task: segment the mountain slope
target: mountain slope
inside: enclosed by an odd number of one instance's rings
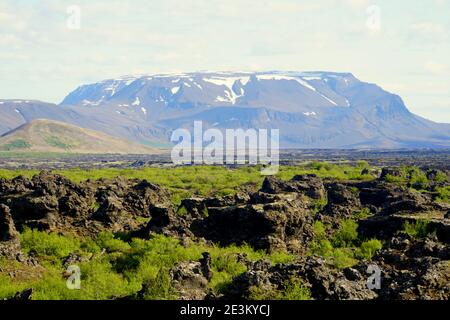
[[[100,132],[88,129],[81,128],[68,124],[52,120],[38,119],[25,124],[11,131],[0,138],[0,151],[20,151],[43,152],[60,152],[83,153],[89,153],[93,154],[98,153],[104,154],[109,153],[126,154],[124,153],[137,154],[153,153],[157,151],[138,144],[123,140],[117,139]]]
[[[271,128],[280,129],[280,147],[305,148],[433,148],[450,147],[450,125],[434,123],[413,114],[409,111],[400,97],[384,90],[377,85],[361,81],[349,73],[319,72],[289,72],[271,71],[254,73],[238,72],[203,72],[179,74],[129,76],[81,86],[68,95],[59,106],[46,104],[36,105],[7,101],[0,105],[0,119],[15,119],[20,116],[22,123],[37,118],[47,118],[101,131],[110,135],[142,143],[167,146],[172,131],[180,127],[191,128],[195,120],[202,120],[204,128],[217,128],[223,130],[229,128]],[[0,132],[5,129],[0,126]],[[41,109],[43,116],[39,116]]]

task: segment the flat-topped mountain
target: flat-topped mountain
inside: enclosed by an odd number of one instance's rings
[[[168,145],[171,132],[179,127],[192,128],[194,121],[203,121],[204,128],[217,128],[222,130],[230,128],[280,129],[280,145],[285,148],[433,148],[450,147],[450,125],[432,122],[410,112],[400,97],[384,90],[377,85],[361,81],[350,73],[320,72],[296,72],[272,71],[268,72],[200,72],[192,73],[128,76],[80,86],[66,97],[59,106],[34,102],[0,101],[0,119],[7,119],[7,126],[0,124],[0,133],[36,118],[47,118],[101,131],[111,135],[146,144]]]

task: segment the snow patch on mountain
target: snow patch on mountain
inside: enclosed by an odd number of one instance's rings
[[[313,86],[308,83],[308,82],[296,77],[283,75],[275,74],[264,74],[260,75],[257,75],[257,79],[260,80],[278,80],[295,81],[299,83],[301,85],[313,91],[317,91]]]
[[[334,105],[337,106],[338,104],[334,101],[322,94],[320,94],[322,97]]]
[[[131,104],[134,106],[139,106],[140,104],[140,98],[138,97],[136,97],[135,101]]]
[[[180,89],[180,87],[178,86],[176,87],[171,88],[172,95],[173,94],[179,93],[178,92]]]
[[[243,95],[245,91],[241,90],[239,95],[232,89],[238,80],[244,86],[249,82],[250,78],[249,76],[241,77],[215,77],[206,77],[202,79],[204,82],[208,82],[213,84],[217,86],[225,86],[225,97],[220,96],[216,98],[216,101],[223,102],[230,102],[235,105],[237,99]]]

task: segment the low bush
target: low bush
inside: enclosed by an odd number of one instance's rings
[[[350,247],[354,245],[358,239],[358,233],[357,231],[358,225],[355,221],[350,219],[347,219],[342,221],[338,230],[333,236],[331,241],[334,247],[343,248]]]
[[[311,294],[310,289],[302,284],[302,279],[295,277],[291,277],[289,280],[285,281],[283,291],[281,288],[277,288],[261,286],[252,286],[249,291],[248,298],[250,300],[311,300]]]
[[[34,230],[26,229],[21,235],[21,242],[22,248],[26,254],[33,253],[42,256],[50,256],[55,258],[60,259],[66,256],[71,253],[80,249],[80,241],[74,237],[68,236],[64,236],[52,233],[41,232]]]
[[[423,219],[419,219],[414,222],[405,222],[403,226],[403,231],[408,235],[413,238],[425,238],[431,231],[429,223],[429,221]]]
[[[445,186],[447,187],[440,187],[436,188],[437,194],[436,201],[441,202],[445,202],[450,203],[450,186]]]
[[[380,240],[376,239],[372,239],[370,240],[364,241],[361,245],[356,251],[355,255],[357,258],[370,261],[377,251],[381,250],[382,248],[382,244]]]

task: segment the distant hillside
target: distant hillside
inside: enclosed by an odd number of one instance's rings
[[[108,153],[127,154],[146,154],[160,152],[156,149],[149,148],[139,144],[115,138],[100,132],[75,126],[57,121],[42,119],[36,119],[17,128],[7,133],[0,138],[0,151],[31,152],[60,152],[81,153],[104,154]]]

